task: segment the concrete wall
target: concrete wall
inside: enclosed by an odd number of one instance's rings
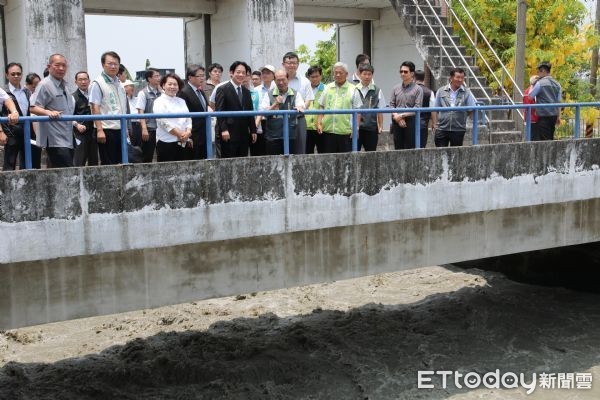
[[[216,14],[211,17],[213,61],[221,63],[227,71],[232,61],[239,60],[247,61],[254,70],[266,64],[280,65],[283,54],[294,49],[294,33],[293,0],[271,0],[266,1],[256,0],[243,0],[247,3],[246,7],[240,6],[239,1],[230,0],[218,1]],[[223,79],[228,79],[228,72],[225,71]]]
[[[85,24],[83,6],[82,2],[78,0],[10,0],[7,4],[5,11],[7,30],[7,48],[9,61],[18,61],[23,64],[24,72],[37,72],[40,76],[47,64],[48,58],[52,53],[60,53],[65,55],[69,64],[69,71],[86,70]]]
[[[376,82],[383,88],[388,88],[385,94],[388,101],[391,93],[391,88],[401,81],[399,70],[400,64],[404,61],[411,61],[415,63],[417,69],[424,69],[424,61],[419,53],[413,40],[395,11],[391,7],[381,10],[380,15],[380,20],[373,22],[373,51],[372,58],[373,64],[376,70],[375,75]]]
[[[0,328],[177,303],[184,301],[325,281],[409,268],[589,242],[600,241],[600,139],[456,148],[332,155],[257,158],[55,170],[6,172],[0,178],[0,279]]]
[[[195,18],[188,18],[184,19],[185,61],[186,65],[195,64],[202,65],[206,67],[205,62],[205,40],[206,42],[204,21],[202,17],[197,17]]]
[[[363,29],[360,22],[348,24],[339,24],[338,32],[339,36],[338,43],[338,60],[347,64],[349,68],[349,80],[351,77],[355,70],[355,61],[356,55],[363,53]]]

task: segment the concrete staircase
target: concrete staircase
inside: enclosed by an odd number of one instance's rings
[[[482,74],[473,57],[468,55],[465,47],[461,45],[458,35],[454,34],[452,26],[448,25],[447,17],[443,16],[441,7],[435,6],[431,9],[425,0],[416,0],[425,16],[423,16],[418,10],[413,0],[389,0],[403,22],[405,27],[415,42],[419,52],[435,78],[431,86],[436,89],[446,84],[452,64],[448,57],[449,56],[457,67],[462,67],[466,72],[465,82],[479,101],[485,104],[500,104],[502,100],[493,98],[491,89],[488,85],[487,80]],[[487,111],[487,124],[479,126],[478,144],[486,144],[516,142],[523,140],[523,132],[517,129],[511,113],[506,110]],[[471,129],[468,129],[465,139],[465,144],[471,144]],[[442,43],[444,50],[440,45],[435,33],[443,32]],[[450,36],[443,31],[440,21],[445,27]],[[437,3],[433,0],[429,0],[430,4]],[[439,22],[435,15],[439,15]],[[481,84],[482,88],[478,85],[477,81]]]

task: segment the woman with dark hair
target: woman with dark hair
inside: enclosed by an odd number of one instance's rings
[[[182,117],[178,118],[161,118],[157,119],[157,129],[156,133],[157,145],[157,158],[158,162],[177,161],[189,159],[193,145],[191,138],[192,121],[190,117]],[[179,76],[173,73],[169,73],[162,77],[160,84],[164,91],[164,94],[156,99],[153,106],[153,113],[160,114],[175,114],[188,113],[189,111],[185,101],[177,96],[178,91],[183,87],[183,83]]]
[[[33,94],[37,85],[40,81],[41,80],[40,76],[36,73],[30,73],[26,75],[25,80],[25,85],[29,91]]]

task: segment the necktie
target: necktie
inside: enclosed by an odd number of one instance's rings
[[[204,110],[206,111],[207,109],[204,98],[198,89],[197,91],[196,89],[196,93]]]
[[[242,98],[242,91],[240,86],[237,87],[237,92],[239,100],[241,105],[243,105]]]

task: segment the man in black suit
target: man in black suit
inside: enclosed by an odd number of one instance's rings
[[[257,138],[256,134],[257,130],[254,116],[248,116],[246,117],[218,117],[217,122],[220,133],[218,139],[220,143],[221,153],[221,158],[244,157],[248,155],[249,146],[250,140],[253,144]],[[250,91],[243,84],[247,74],[251,74],[251,68],[244,61],[235,61],[230,67],[230,81],[216,89],[216,111],[253,111],[253,105]]]
[[[86,164],[90,166],[96,166],[99,162],[98,144],[93,121],[77,121],[74,125],[73,131],[76,139],[76,144],[73,161],[74,166],[85,166]],[[75,74],[75,82],[77,86],[77,90],[72,93],[75,103],[75,107],[73,115],[91,115],[91,110],[89,100],[89,90],[90,81],[88,73],[84,71],[80,71]]]
[[[185,100],[187,106],[190,112],[204,112],[208,111],[208,102],[204,92],[205,68],[198,65],[191,65],[187,68],[186,77],[187,81],[177,95],[179,97]],[[193,153],[193,159],[207,159],[206,123],[206,118],[192,118],[192,131]]]
[[[5,67],[5,73],[8,84],[6,88],[6,92],[12,101],[19,116],[29,116],[29,101],[31,94],[28,88],[21,86],[22,74],[22,67],[20,63],[12,62]],[[22,122],[16,125],[5,125],[3,130],[9,135],[4,148],[5,149],[3,170],[15,170],[18,157],[21,170],[25,168],[25,159],[24,126]],[[31,151],[32,167],[35,169],[40,169],[41,163],[41,148],[29,144]],[[11,112],[6,103],[3,105],[2,116],[8,116]],[[31,139],[35,140],[35,132],[31,128]]]

